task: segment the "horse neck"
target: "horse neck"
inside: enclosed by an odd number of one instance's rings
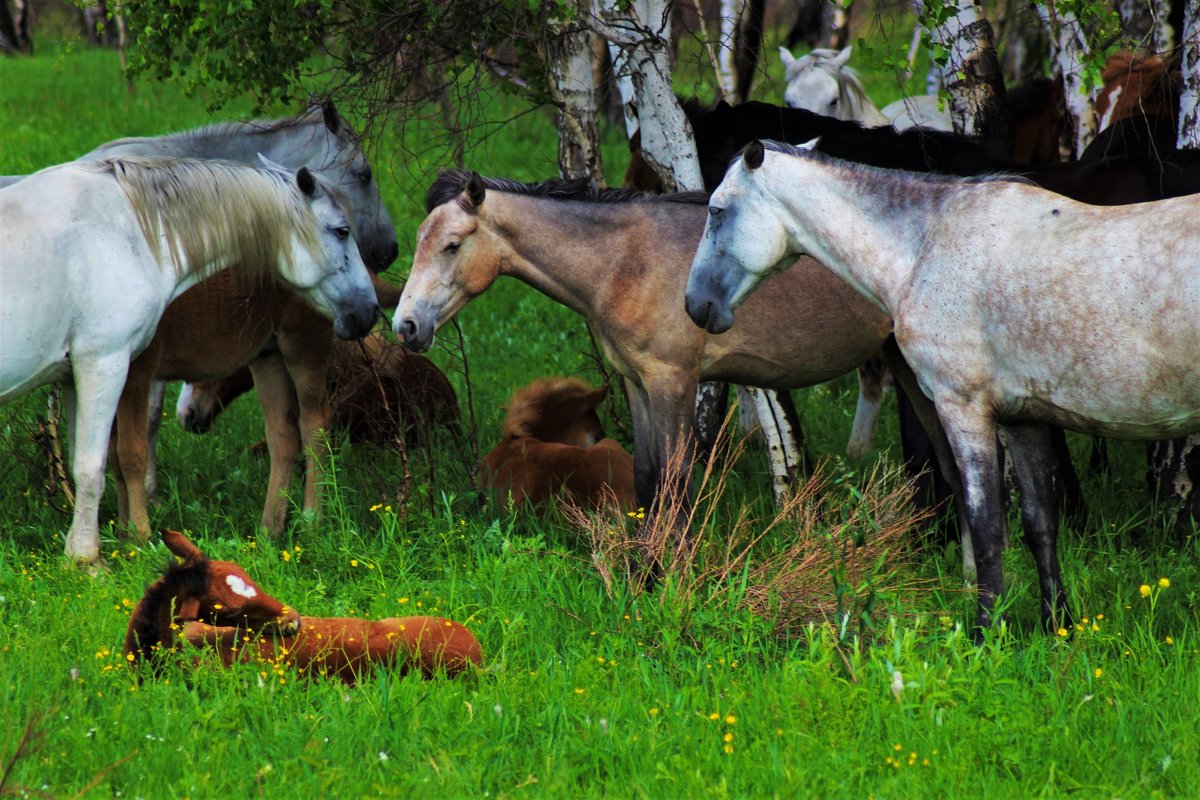
[[[589,203],[494,192],[490,194],[481,212],[509,250],[501,259],[499,273],[519,279],[590,320],[595,317],[601,287],[614,277],[612,255],[628,247],[628,239],[636,227],[621,223],[624,203]]]
[[[831,164],[809,159],[779,155],[773,161],[784,166],[771,172],[771,194],[789,211],[783,220],[791,243],[835,272],[884,312],[891,314],[909,282],[930,225],[952,184],[927,182],[915,174],[859,167],[848,163]],[[796,185],[805,187],[803,194],[795,192]],[[846,220],[853,220],[853,225],[847,229]]]

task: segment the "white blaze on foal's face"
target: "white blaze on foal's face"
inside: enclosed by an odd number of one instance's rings
[[[236,594],[244,598],[249,599],[255,598],[258,593],[254,586],[246,582],[240,577],[236,575],[228,575],[225,579],[226,585]]]

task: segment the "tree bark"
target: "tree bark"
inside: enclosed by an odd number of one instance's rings
[[[736,75],[736,102],[741,103],[749,100],[755,75],[760,58],[765,14],[765,0],[748,0],[746,10],[737,29],[735,61]]]
[[[1072,127],[1071,153],[1063,153],[1067,161],[1079,156],[1095,136],[1094,98],[1100,87],[1095,87],[1089,92],[1084,88],[1082,58],[1088,47],[1084,33],[1077,19],[1072,14],[1064,13],[1055,14],[1053,3],[1037,6],[1049,33],[1052,69],[1053,74],[1062,84],[1070,123]]]
[[[719,56],[720,78],[723,91],[727,97],[734,97],[736,86],[735,75],[736,71],[735,60],[738,24],[743,5],[743,0],[721,0],[720,6],[721,10],[719,48]]]
[[[1185,8],[1183,29],[1179,38],[1182,55],[1182,85],[1180,91],[1180,107],[1177,144],[1182,149],[1200,149],[1200,67],[1200,0],[1189,0]]]
[[[0,51],[7,51],[12,52],[18,50],[18,37],[15,22],[7,0],[0,0]]]
[[[578,0],[576,20],[562,23],[546,44],[546,62],[549,68],[549,88],[556,105],[556,124],[559,134],[558,164],[560,175],[565,178],[589,177],[604,185],[598,127],[598,99],[592,68],[591,31],[577,21],[587,12],[585,0]]]
[[[972,0],[953,0],[958,13],[930,32],[932,39],[947,50],[949,58],[942,72],[944,85],[948,91],[950,112],[955,131],[963,135],[1004,143],[1008,142],[1008,127],[1005,85],[996,52],[993,30],[980,5]]]
[[[850,24],[853,0],[825,0],[821,7],[821,35],[819,46],[823,48],[838,50],[844,49],[849,42]]]

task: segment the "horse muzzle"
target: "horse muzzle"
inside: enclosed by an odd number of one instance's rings
[[[403,347],[410,351],[420,353],[427,352],[432,346],[434,326],[429,324],[422,325],[414,316],[398,316],[393,322],[392,329]]]
[[[345,312],[338,314],[334,322],[334,331],[338,337],[344,340],[353,340],[361,338],[370,332],[380,314],[380,307],[373,301],[369,303],[360,305]]]
[[[724,333],[732,327],[734,317],[727,304],[705,292],[689,291],[685,297],[685,308],[688,315],[696,325],[704,329],[709,333],[716,334]]]

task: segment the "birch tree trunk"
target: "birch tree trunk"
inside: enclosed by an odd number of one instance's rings
[[[735,90],[735,55],[738,23],[743,5],[743,0],[721,0],[720,7],[720,14],[719,63],[721,84],[725,95],[733,98]]]
[[[1094,137],[1096,124],[1093,107],[1096,94],[1101,87],[1097,86],[1090,93],[1086,90],[1083,79],[1082,55],[1087,51],[1087,42],[1079,22],[1072,14],[1064,13],[1055,14],[1053,4],[1039,4],[1038,9],[1049,33],[1052,69],[1053,75],[1062,82],[1069,121],[1072,127],[1071,152],[1063,154],[1067,161],[1079,156]]]
[[[943,83],[948,92],[950,113],[955,131],[966,136],[1007,142],[1008,128],[1005,85],[996,52],[993,30],[980,5],[973,0],[947,0],[957,8],[957,13],[930,31],[933,41],[946,49],[949,57],[943,71]]]
[[[1179,37],[1182,53],[1182,84],[1180,92],[1180,108],[1177,145],[1182,149],[1200,149],[1200,10],[1200,0],[1189,0],[1185,8],[1183,30]]]
[[[1182,39],[1182,32],[1173,32],[1168,21],[1168,10],[1166,0],[1119,0],[1116,7],[1121,21],[1124,35],[1138,43],[1139,48],[1148,53],[1165,53],[1171,51],[1176,34]]]
[[[837,50],[844,49],[848,43],[851,14],[853,6],[853,0],[825,0],[821,7],[821,34],[819,47]]]
[[[597,31],[612,44],[623,48],[623,62],[633,89],[634,106],[644,158],[659,176],[665,191],[702,190],[703,185],[691,127],[675,96],[671,80],[670,35],[670,0],[631,0],[627,13],[618,12],[616,0],[599,0],[599,19],[594,20]]]
[[[598,113],[597,93],[592,68],[592,32],[580,22],[587,12],[586,0],[577,0],[575,20],[561,22],[546,44],[546,62],[549,68],[549,89],[557,107],[556,124],[559,134],[558,164],[560,175],[565,178],[591,177],[600,185],[604,185],[597,119]]]

